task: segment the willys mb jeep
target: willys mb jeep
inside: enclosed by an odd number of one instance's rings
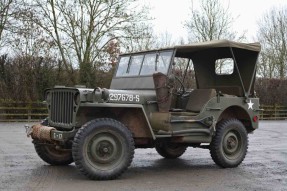
[[[110,89],[100,88],[90,89],[82,87],[70,87],[58,86],[45,90],[45,99],[48,109],[48,118],[41,123],[30,127],[26,126],[27,135],[31,135],[37,153],[41,159],[52,165],[67,165],[73,162],[80,171],[90,179],[104,180],[118,178],[129,166],[134,156],[134,148],[155,148],[160,155],[166,158],[173,159],[179,157],[185,152],[187,147],[209,148],[213,162],[224,168],[236,167],[244,160],[248,146],[248,134],[258,128],[259,101],[254,92],[254,84],[256,72],[256,64],[260,49],[260,43],[246,44],[223,40],[183,45],[160,49],[120,55],[118,66],[111,83]],[[189,71],[193,71],[194,88],[184,86],[192,79]]]

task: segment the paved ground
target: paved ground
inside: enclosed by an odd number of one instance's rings
[[[94,181],[88,180],[77,171],[74,164],[64,167],[49,166],[38,157],[35,152],[30,139],[26,138],[24,132],[23,123],[0,123],[0,190],[25,190],[29,191],[56,190],[97,190],[101,191],[120,190],[145,190],[159,191],[176,190],[180,191],[185,190],[208,190],[212,191],[217,190],[249,190],[277,190],[287,190],[287,121],[267,122],[263,121],[260,125],[260,129],[249,136],[249,148],[247,156],[243,162],[238,168],[230,169],[222,169],[215,165],[211,159],[208,150],[190,148],[180,159],[172,160],[163,159],[156,153],[154,149],[140,149],[136,150],[135,157],[131,166],[119,179],[111,181]]]

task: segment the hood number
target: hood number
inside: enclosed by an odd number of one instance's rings
[[[109,96],[109,100],[112,101],[116,101],[131,102],[139,102],[140,100],[139,95],[126,94],[122,94],[110,93]]]

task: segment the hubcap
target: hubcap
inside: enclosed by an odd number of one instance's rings
[[[230,158],[236,158],[239,153],[240,153],[241,147],[241,140],[240,135],[239,135],[235,132],[229,131],[225,136],[223,140],[223,150],[226,156]]]
[[[88,141],[87,148],[87,153],[88,159],[90,164],[96,168],[101,169],[108,169],[117,164],[120,160],[123,155],[123,151],[122,144],[121,140],[115,135],[110,133],[104,132],[100,132],[95,135]]]

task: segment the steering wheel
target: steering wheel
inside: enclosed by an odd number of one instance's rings
[[[184,94],[185,92],[185,88],[183,82],[176,76],[174,76],[176,80],[180,83],[181,86],[179,90],[181,90],[176,93],[176,94],[180,96]]]

